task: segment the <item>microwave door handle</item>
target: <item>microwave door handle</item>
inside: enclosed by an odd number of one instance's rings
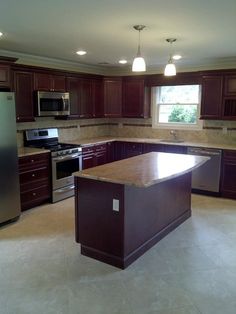
[[[62,96],[63,110],[64,112],[65,110],[65,108],[66,106],[64,97]]]

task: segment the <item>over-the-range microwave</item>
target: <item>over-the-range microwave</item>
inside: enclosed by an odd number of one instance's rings
[[[70,114],[70,102],[69,93],[67,92],[55,92],[37,91],[37,116],[66,116]]]

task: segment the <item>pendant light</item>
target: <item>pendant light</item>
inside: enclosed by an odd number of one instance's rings
[[[144,58],[141,56],[140,47],[140,32],[146,27],[143,25],[136,25],[132,27],[139,32],[139,36],[138,47],[137,55],[133,61],[132,67],[132,71],[135,72],[145,72],[146,70],[146,66]]]
[[[170,57],[164,71],[164,75],[167,76],[175,76],[176,74],[176,68],[174,63],[173,62],[172,56],[172,52],[170,49]],[[172,43],[176,41],[176,39],[172,38],[166,39],[166,40],[169,44],[170,42],[170,44],[172,48]]]

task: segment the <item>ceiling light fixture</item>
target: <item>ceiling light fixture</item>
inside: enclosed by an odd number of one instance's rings
[[[175,54],[177,55],[173,55],[172,58],[174,60],[179,60],[183,57],[181,55]]]
[[[80,50],[76,52],[77,54],[81,56],[87,54],[87,52],[83,50]]]
[[[4,36],[3,35],[2,31],[1,33],[0,31],[0,37]]]
[[[167,76],[175,76],[176,74],[176,68],[174,62],[173,64],[172,52],[170,48],[170,57],[164,71],[164,75]],[[176,41],[176,39],[172,38],[170,38],[165,40],[169,43],[170,43],[172,49],[172,43]]]
[[[128,60],[123,59],[119,60],[119,63],[122,64],[126,64],[128,62],[126,61]]]
[[[136,25],[132,27],[139,32],[138,47],[137,55],[133,61],[132,67],[132,71],[135,72],[145,72],[146,70],[146,66],[144,58],[141,56],[140,47],[140,32],[146,27],[143,25]]]

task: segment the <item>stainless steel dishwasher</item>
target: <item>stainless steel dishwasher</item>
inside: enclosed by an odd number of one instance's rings
[[[192,189],[197,190],[210,192],[219,193],[220,185],[221,158],[222,154],[222,150],[218,149],[205,148],[197,147],[188,147],[187,154],[202,156],[207,156],[211,158],[211,159],[201,166],[192,172]]]

